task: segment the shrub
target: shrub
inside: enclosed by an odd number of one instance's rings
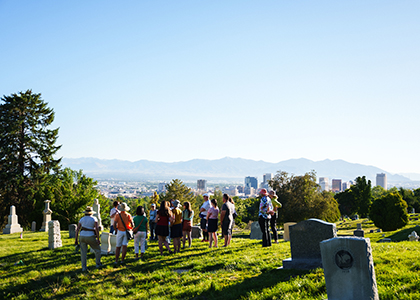
[[[407,204],[402,198],[400,194],[396,193],[391,193],[374,201],[371,206],[369,216],[376,226],[384,231],[393,231],[403,227],[408,224]]]

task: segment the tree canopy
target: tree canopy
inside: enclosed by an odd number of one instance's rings
[[[41,98],[41,94],[34,94],[31,90],[2,97],[0,107],[0,188],[1,218],[0,223],[4,224],[9,210],[9,206],[14,205],[19,209],[20,220],[23,225],[29,225],[28,215],[33,211],[35,203],[34,198],[38,186],[43,185],[51,171],[57,171],[60,167],[60,159],[55,159],[54,156],[60,147],[55,145],[58,135],[58,129],[48,129],[54,120],[54,113]]]
[[[320,187],[316,182],[316,173],[313,171],[307,173],[301,176],[289,175],[283,171],[279,171],[269,183],[269,184],[276,192],[283,206],[279,211],[279,219],[280,223],[289,222],[299,222],[311,218],[316,218],[331,222],[337,221],[340,217],[340,213],[338,209],[338,204],[333,197],[331,193],[327,192],[321,192]]]
[[[340,193],[337,193],[334,197],[337,201],[339,203],[339,207],[341,214],[346,215],[358,214],[362,217],[366,217],[368,215],[371,203],[372,203],[372,195],[371,180],[366,180],[365,176],[361,177],[356,177],[356,184],[351,186],[350,188]],[[376,189],[374,193],[381,193],[381,190]]]
[[[391,231],[396,230],[403,227],[408,224],[407,203],[404,201],[399,193],[390,193],[374,201],[371,206],[369,216],[376,226],[380,228],[384,231]]]

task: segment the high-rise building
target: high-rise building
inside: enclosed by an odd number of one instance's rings
[[[168,183],[164,182],[160,182],[159,184],[158,182],[158,193],[165,192],[166,190],[166,184]]]
[[[198,181],[197,179],[197,190],[200,190],[205,191],[206,189],[206,183],[207,181],[203,179],[199,179]]]
[[[342,185],[342,191],[344,191],[348,189],[349,189],[352,184],[349,182],[343,182]]]
[[[329,191],[329,182],[328,177],[320,177],[319,180],[319,185],[321,186],[321,190],[324,191]]]
[[[335,192],[341,192],[342,190],[342,180],[340,179],[332,179],[332,191]]]
[[[263,180],[261,184],[261,188],[262,188],[268,189],[269,187],[269,183],[268,185],[269,180],[272,180],[273,178],[273,174],[271,173],[266,173],[264,174],[263,175]]]
[[[386,191],[387,189],[387,175],[384,173],[380,173],[376,175],[376,186],[380,186],[384,188]]]
[[[253,177],[247,176],[249,177],[245,177],[245,187],[251,187],[255,189],[258,189],[258,181],[257,177]]]

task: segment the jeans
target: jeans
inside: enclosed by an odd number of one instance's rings
[[[276,225],[277,217],[277,212],[275,212],[275,214],[271,216],[270,222],[270,226],[273,233],[273,237],[276,242],[278,241],[278,235],[276,227],[277,223]]]
[[[260,216],[258,221],[262,232],[262,246],[264,247],[271,246],[271,236],[269,230],[269,223],[270,219],[265,219],[264,217]]]
[[[86,236],[79,236],[80,247],[81,255],[82,270],[84,271],[87,270],[87,245],[88,245],[94,250],[96,261],[96,266],[102,265],[101,264],[101,249],[97,242],[96,237],[94,236],[84,237]]]
[[[155,233],[156,226],[156,222],[152,221],[149,222],[150,230],[150,239],[153,240],[157,239],[157,237]]]

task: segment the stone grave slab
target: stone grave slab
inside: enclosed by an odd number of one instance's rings
[[[55,249],[61,247],[62,247],[61,235],[60,228],[60,224],[58,220],[53,220],[48,223],[48,241],[49,243],[48,248],[51,249]]]
[[[254,239],[261,240],[262,238],[262,234],[260,226],[258,221],[254,222],[251,225],[250,239]]]
[[[198,226],[192,226],[192,234],[191,232],[192,239],[198,239],[202,237],[202,229]]]
[[[370,242],[369,238],[351,237],[338,237],[322,241],[320,246],[328,297],[329,300],[379,300]]]
[[[70,224],[69,227],[69,238],[75,238],[76,234],[77,224]]]
[[[291,258],[283,260],[283,269],[302,269],[307,270],[322,267],[322,260],[320,247],[319,243],[324,240],[330,239],[337,236],[336,226],[334,223],[330,223],[317,219],[310,219],[298,223],[295,225],[289,227],[290,232]]]
[[[18,222],[18,217],[16,214],[16,210],[15,206],[12,205],[10,208],[10,214],[8,217],[8,223],[4,229],[3,230],[3,234],[10,234],[17,233],[21,233],[23,230],[21,226]]]

